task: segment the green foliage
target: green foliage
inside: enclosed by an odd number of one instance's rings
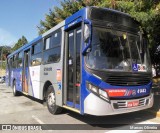
[[[102,0],[80,0],[77,2],[73,2],[70,0],[65,0],[61,2],[61,7],[54,7],[53,11],[52,9],[49,10],[49,14],[46,14],[45,21],[40,20],[40,26],[38,26],[38,28],[39,34],[43,34],[46,31],[50,29],[68,17],[82,8],[86,6],[94,6],[99,5],[104,1]]]
[[[9,46],[0,46],[0,60],[4,60],[3,61],[5,60],[7,55],[11,52],[11,47]]]
[[[5,60],[2,64],[2,69],[5,70],[6,70],[6,62]]]
[[[8,46],[3,45],[5,46],[0,46],[0,69],[1,69],[5,70],[6,68],[6,58],[9,53],[10,53],[11,49],[11,48],[12,47]],[[1,63],[2,63],[2,64],[1,65]]]
[[[17,43],[16,43],[12,49],[12,51],[14,51],[21,47],[27,43],[29,42],[27,40],[23,35],[22,38],[19,39]]]

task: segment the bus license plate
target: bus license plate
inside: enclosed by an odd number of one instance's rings
[[[139,101],[131,101],[127,103],[127,107],[130,108],[131,107],[135,107],[139,105]]]

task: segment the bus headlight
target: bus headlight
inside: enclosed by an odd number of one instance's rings
[[[88,84],[88,89],[92,91],[93,92],[98,94],[98,88],[95,86],[91,84]]]
[[[109,100],[109,98],[107,92],[89,83],[87,83],[87,88],[92,92],[105,100]]]
[[[106,100],[108,99],[108,95],[106,91],[99,89],[99,93],[100,97],[101,97]]]

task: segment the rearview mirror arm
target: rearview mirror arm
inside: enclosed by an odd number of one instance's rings
[[[83,49],[82,54],[83,55],[85,55],[87,50],[87,49],[91,47],[92,33],[92,24],[90,20],[84,19],[84,24],[89,24],[90,30],[90,35],[89,40],[86,47]]]

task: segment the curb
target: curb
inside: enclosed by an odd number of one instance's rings
[[[160,117],[160,111],[159,111],[157,112],[156,113],[156,117]]]
[[[157,116],[155,117],[160,117],[160,111],[155,112],[157,111],[146,110],[146,111],[151,113],[155,115]]]

